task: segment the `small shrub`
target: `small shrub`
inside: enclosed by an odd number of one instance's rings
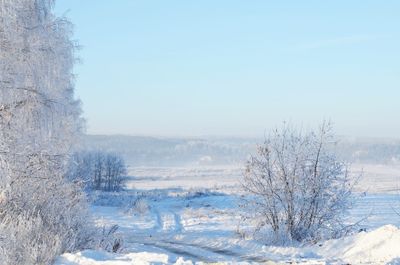
[[[116,253],[121,251],[123,247],[123,240],[121,236],[117,233],[119,226],[118,225],[114,225],[109,228],[108,229],[104,227],[102,229],[98,240],[97,247],[106,251]]]
[[[141,196],[134,200],[131,206],[128,211],[130,213],[134,214],[143,215],[147,213],[150,210],[150,206],[148,204],[147,200],[142,196]]]
[[[271,243],[279,243],[283,244],[291,242],[317,241],[321,239],[341,236],[348,231],[348,227],[344,225],[344,217],[350,205],[351,192],[354,182],[350,181],[346,164],[336,159],[335,155],[331,153],[329,147],[334,143],[330,124],[323,123],[318,132],[310,132],[305,134],[285,125],[282,130],[275,130],[258,149],[256,155],[251,157],[247,163],[244,175],[243,188],[247,195],[243,197],[242,207],[244,208],[243,220],[252,224],[255,235],[264,230],[264,239]]]

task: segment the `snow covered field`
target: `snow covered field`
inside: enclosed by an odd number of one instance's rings
[[[130,180],[126,186],[130,189],[143,189],[174,188],[183,188],[187,189],[194,188],[207,188],[228,190],[237,187],[241,180],[243,173],[243,167],[238,164],[232,164],[224,166],[218,165],[214,166],[210,165],[202,165],[187,167],[134,167],[129,169]],[[397,193],[400,187],[400,164],[377,164],[355,163],[351,165],[351,170],[354,175],[361,177],[356,187],[356,191],[360,192],[377,193]]]
[[[360,225],[367,232],[360,232],[346,238],[324,242],[313,246],[283,247],[265,247],[262,242],[242,237],[238,230],[240,220],[238,206],[239,193],[238,184],[241,174],[241,167],[229,166],[224,167],[212,166],[184,167],[147,167],[131,168],[129,173],[131,177],[127,184],[127,191],[109,195],[99,194],[92,208],[99,226],[110,226],[116,224],[120,227],[118,232],[124,239],[124,248],[121,253],[113,254],[90,250],[72,254],[65,254],[58,259],[57,265],[75,265],[158,264],[202,264],[219,262],[219,264],[393,264],[399,264],[400,251],[400,217],[395,212],[400,206],[400,196],[392,190],[399,183],[400,169],[394,166],[356,165],[357,170],[364,169],[364,175],[357,188],[360,193],[354,208],[349,215],[349,220],[356,221],[364,219]]]

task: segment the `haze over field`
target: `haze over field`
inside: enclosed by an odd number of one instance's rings
[[[228,165],[243,164],[246,160],[256,149],[260,145],[265,141],[265,138],[225,137],[187,137],[183,138],[116,135],[86,135],[82,141],[82,148],[92,150],[101,150],[114,152],[122,154],[130,166],[177,166],[204,165]],[[400,139],[376,138],[337,137],[335,146],[331,147],[338,157],[351,163],[366,164],[396,164],[400,163]]]

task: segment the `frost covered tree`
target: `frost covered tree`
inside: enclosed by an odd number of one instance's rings
[[[119,191],[122,187],[126,172],[126,166],[123,158],[119,155],[112,153],[98,151],[93,152],[78,152],[73,155],[69,165],[68,178],[73,181],[81,184],[85,190]]]
[[[243,188],[248,195],[244,197],[244,219],[251,222],[256,232],[264,231],[263,235],[269,238],[263,238],[272,243],[285,244],[291,242],[317,241],[322,238],[342,236],[348,230],[343,221],[346,211],[351,205],[351,193],[354,182],[349,178],[349,173],[346,164],[338,160],[330,151],[334,141],[331,127],[329,123],[323,123],[317,132],[304,133],[284,124],[282,129],[273,131],[270,136],[266,138],[264,144],[258,147],[257,154],[251,157],[247,163],[244,175]]]
[[[82,126],[80,103],[74,99],[73,79],[72,68],[75,60],[74,55],[75,44],[71,40],[71,25],[67,20],[55,17],[52,12],[54,0],[0,0],[0,192],[0,264],[50,264],[57,254],[82,247],[91,240],[86,230],[87,222],[85,199],[80,188],[64,179],[68,158]]]
[[[109,153],[105,155],[104,159],[105,173],[103,177],[103,190],[110,191],[116,191],[122,188],[124,178],[127,170],[124,161],[121,156],[114,154]]]

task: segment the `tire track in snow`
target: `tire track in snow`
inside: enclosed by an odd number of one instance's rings
[[[161,241],[154,242],[148,241],[147,242],[141,241],[129,241],[127,242],[132,243],[141,244],[147,246],[155,247],[162,250],[169,252],[178,256],[182,256],[182,257],[191,259],[195,261],[200,261],[209,263],[218,262],[218,260],[209,258],[208,256],[203,254],[203,255],[198,254],[196,253],[203,252],[198,249],[190,248],[190,251],[186,246],[185,249],[181,248],[182,245],[178,244],[172,244],[167,242]]]
[[[181,217],[176,213],[172,211],[168,211],[162,212],[160,210],[156,209],[153,212],[155,216],[156,220],[156,227],[159,231],[181,233],[184,229],[181,222]]]
[[[163,242],[174,245],[178,245],[188,247],[193,247],[211,252],[222,256],[238,259],[238,261],[245,261],[249,262],[265,263],[270,262],[272,261],[266,259],[265,257],[257,255],[243,255],[237,252],[227,249],[223,249],[215,248],[203,245],[188,243],[183,242],[167,241],[163,240],[162,242]]]
[[[179,242],[162,239],[157,240],[156,238],[150,240],[142,238],[142,241],[132,240],[128,241],[128,243],[132,243],[141,244],[158,248],[162,250],[167,251],[178,256],[182,256],[186,258],[192,259],[194,261],[198,261],[210,263],[216,262],[227,261],[231,261],[252,262],[261,263],[276,264],[262,256],[258,255],[244,255],[233,251],[228,249],[220,249],[202,245],[183,242]]]

